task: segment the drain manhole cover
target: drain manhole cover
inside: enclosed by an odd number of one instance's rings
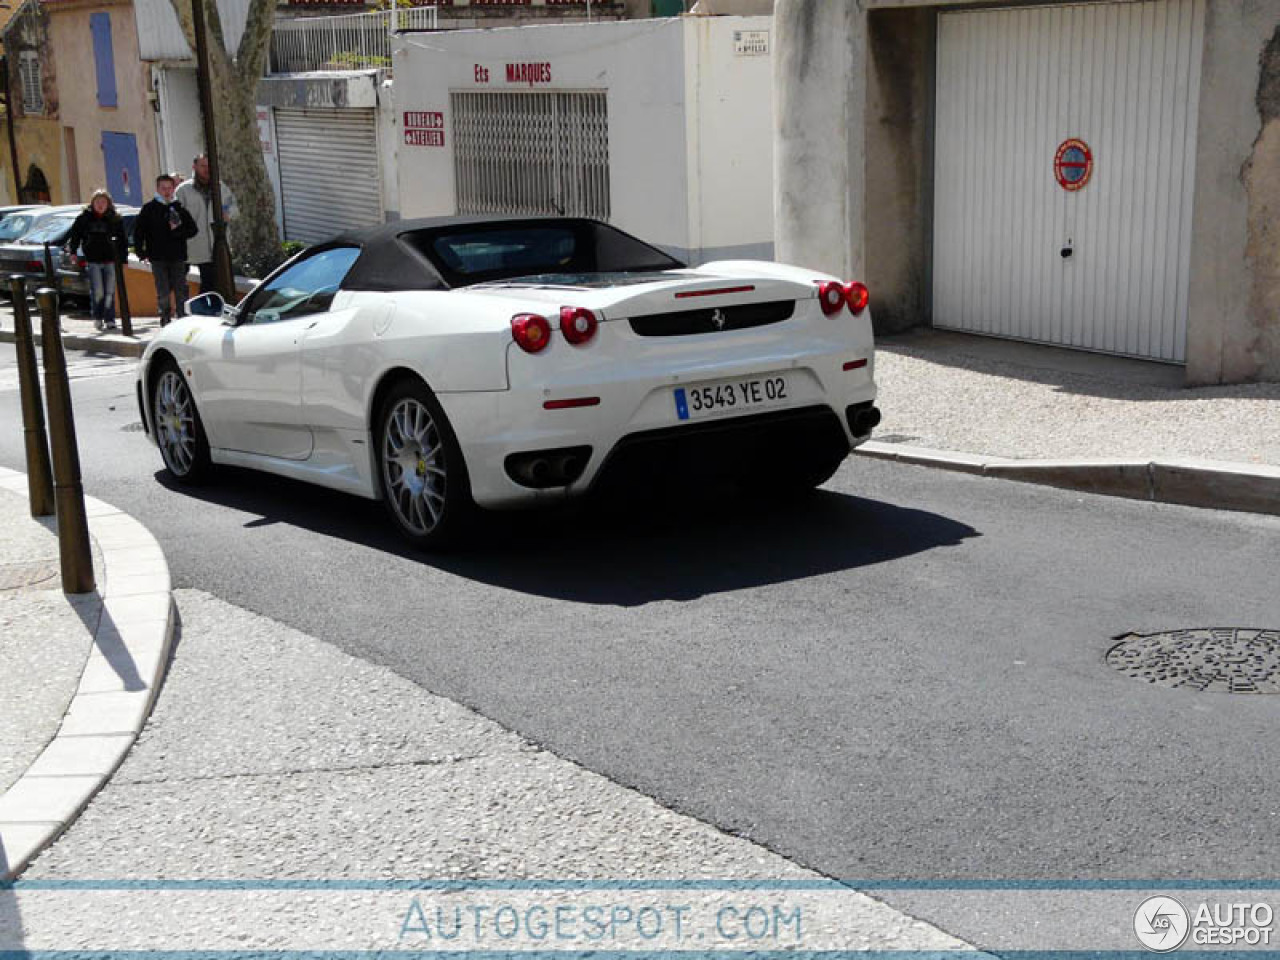
[[[12,590],[37,585],[52,580],[60,575],[60,566],[57,560],[52,561],[24,563],[0,564],[0,591]]]
[[[1147,635],[1131,634],[1121,637],[1105,657],[1108,664],[1126,675],[1160,686],[1206,692],[1280,694],[1280,630],[1232,628],[1180,630]]]

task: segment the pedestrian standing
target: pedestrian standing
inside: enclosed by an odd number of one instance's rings
[[[90,202],[75,220],[64,244],[64,250],[69,259],[78,248],[82,248],[90,285],[91,310],[97,330],[115,329],[115,315],[116,264],[127,262],[128,243],[122,219],[116,211],[111,196],[106,189],[98,189],[93,194]]]
[[[177,189],[176,196],[193,218],[198,232],[189,240],[188,247],[189,260],[198,268],[201,282],[200,293],[216,290],[216,279],[213,261],[213,206],[208,157],[202,154],[193,160],[192,178],[183,182]],[[230,221],[236,214],[234,197],[225,184],[220,184],[220,193],[223,221]]]
[[[184,304],[187,297],[187,241],[197,233],[198,229],[192,216],[175,197],[175,182],[170,174],[161,174],[156,180],[156,193],[154,198],[142,206],[134,225],[134,247],[140,261],[150,261],[155,287],[161,327],[167,325],[173,316],[184,317]],[[175,303],[171,306],[171,296]]]

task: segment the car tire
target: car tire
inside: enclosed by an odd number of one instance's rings
[[[439,402],[423,382],[407,378],[394,385],[379,409],[375,433],[376,459],[384,506],[401,534],[417,547],[435,550],[457,545],[475,512],[466,465],[458,441]]]
[[[802,495],[812,491],[826,483],[837,471],[848,455],[842,455],[837,458],[833,457],[814,458],[787,465],[781,472],[779,479],[783,493],[793,495]]]
[[[195,484],[207,479],[212,467],[207,438],[202,421],[189,386],[175,362],[167,357],[159,361],[152,383],[151,415],[155,437],[165,465],[172,477],[180,484]]]

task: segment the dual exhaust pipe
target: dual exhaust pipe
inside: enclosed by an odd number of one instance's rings
[[[529,488],[540,489],[568,486],[581,477],[593,451],[590,445],[510,454],[503,463],[508,476],[516,483]]]

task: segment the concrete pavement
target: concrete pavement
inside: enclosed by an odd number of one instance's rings
[[[143,525],[110,505],[85,497],[97,585],[94,593],[62,593],[55,519],[30,517],[26,475],[0,467],[0,619],[0,691],[5,705],[0,721],[0,878],[9,880],[71,823],[121,762],[150,712],[165,668],[173,625],[168,567],[159,546]]]
[[[878,340],[876,376],[884,419],[871,442],[858,449],[859,455],[1117,496],[1211,508],[1280,515],[1280,383],[1187,388],[1180,367],[942,331],[924,330]]]

